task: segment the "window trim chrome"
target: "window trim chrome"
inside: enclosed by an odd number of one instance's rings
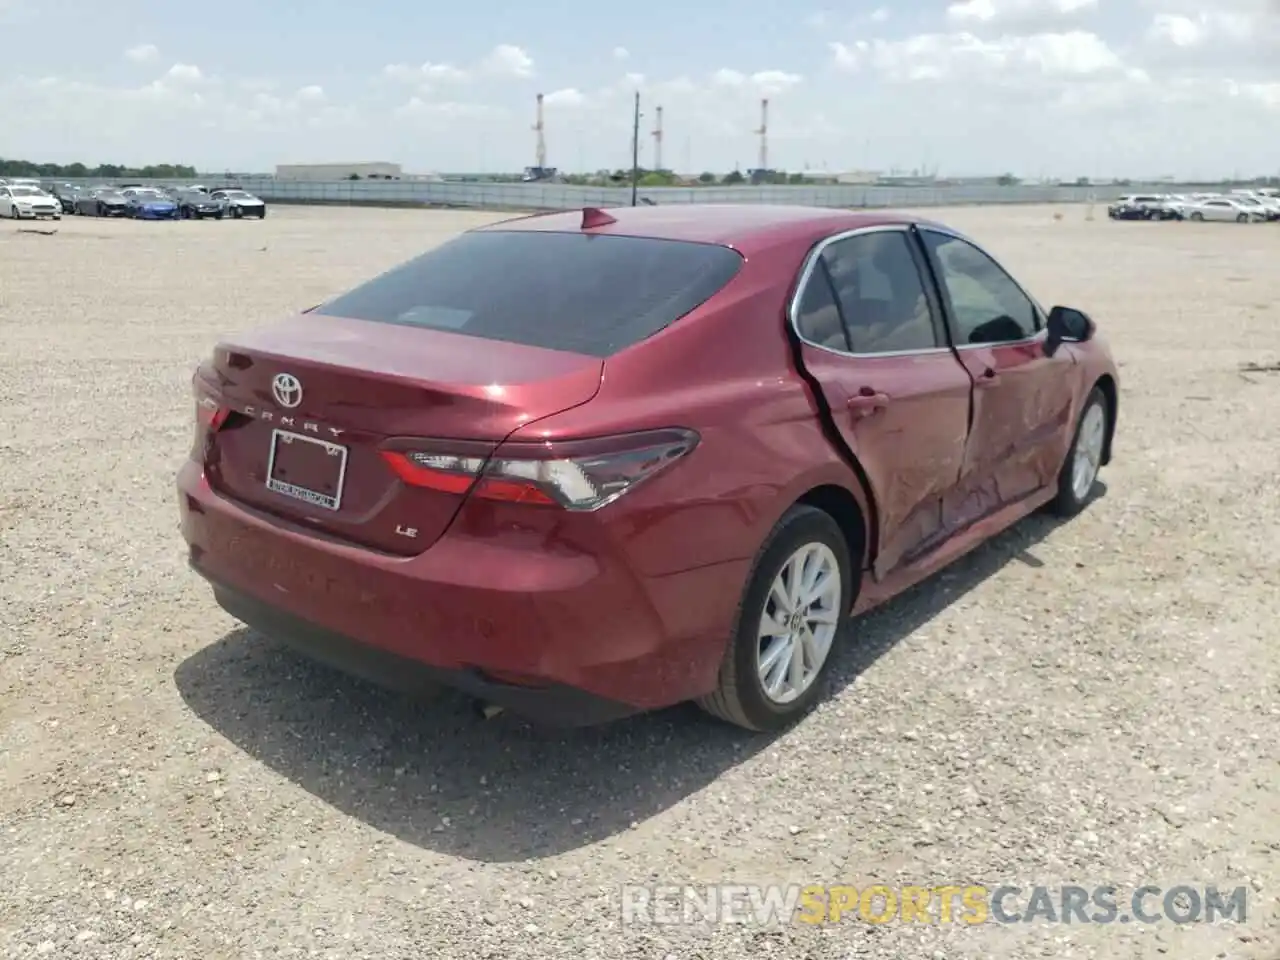
[[[1047,331],[1047,314],[1040,302],[1011,274],[999,259],[970,237],[958,231],[941,225],[929,224],[917,224],[917,230],[922,233],[928,231],[966,243],[988,258],[1030,303],[1036,313],[1037,329],[1032,335],[1015,340],[1006,340],[975,344],[956,344],[954,350],[961,351],[997,348],[997,347],[1029,345],[1044,339]],[[939,292],[944,293],[950,302],[950,291],[945,288],[945,276],[939,279],[944,289]],[[926,246],[926,255],[936,260],[936,256]],[[954,341],[956,331],[949,329],[949,333]]]
[[[789,326],[802,344],[840,357],[870,360],[876,359],[951,354],[953,349],[949,344],[930,348],[864,353],[835,349],[808,339],[800,331],[798,321],[798,311],[804,294],[821,257],[827,248],[836,243],[863,235],[894,232],[908,234],[915,223],[888,223],[850,229],[822,238],[808,253],[787,309]],[[926,277],[920,276],[921,286],[927,297]],[[942,319],[945,329],[946,321],[945,315]],[[907,242],[912,242],[908,235]]]

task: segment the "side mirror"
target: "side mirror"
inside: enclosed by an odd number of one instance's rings
[[[1080,310],[1062,306],[1053,306],[1049,312],[1047,319],[1047,337],[1045,345],[1046,355],[1051,356],[1056,352],[1059,345],[1064,342],[1084,342],[1090,339],[1094,334],[1096,327],[1091,318]]]

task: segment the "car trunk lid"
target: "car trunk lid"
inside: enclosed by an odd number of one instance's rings
[[[448,527],[467,493],[426,489],[403,483],[380,453],[393,438],[421,437],[466,441],[466,448],[484,457],[518,426],[589,401],[599,389],[603,366],[600,358],[442,331],[306,313],[267,328],[224,341],[197,374],[196,391],[205,407],[219,410],[219,422],[206,441],[202,454],[211,486],[226,497],[325,535],[402,556],[425,551]]]

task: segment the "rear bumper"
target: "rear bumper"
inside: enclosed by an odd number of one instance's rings
[[[477,669],[442,669],[365,644],[302,619],[245,592],[211,581],[215,599],[226,612],[262,635],[282,643],[312,659],[389,689],[418,695],[443,686],[464,692],[486,703],[496,705],[549,726],[568,727],[590,726],[609,722],[640,712],[637,707],[599,697],[572,687],[559,685],[531,688],[492,681]]]
[[[732,561],[661,577],[640,577],[622,554],[607,556],[574,551],[571,544],[534,538],[516,530],[507,541],[490,529],[473,538],[457,531],[461,520],[424,553],[410,558],[394,557],[318,537],[229,501],[211,489],[200,465],[190,460],[177,476],[181,523],[192,567],[213,584],[218,603],[249,626],[349,671],[392,686],[410,675],[450,686],[522,714],[559,725],[587,725],[692,699],[711,691],[751,561]]]

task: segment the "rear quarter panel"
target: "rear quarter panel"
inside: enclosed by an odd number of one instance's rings
[[[510,439],[572,439],[676,426],[697,430],[702,442],[683,461],[594,515],[624,547],[634,570],[642,576],[657,577],[716,563],[752,559],[776,521],[802,495],[817,486],[837,484],[850,491],[865,508],[864,494],[854,474],[824,435],[815,401],[796,368],[784,321],[785,305],[808,244],[755,256],[716,298],[655,336],[606,360],[600,392],[587,404],[528,425]]]

